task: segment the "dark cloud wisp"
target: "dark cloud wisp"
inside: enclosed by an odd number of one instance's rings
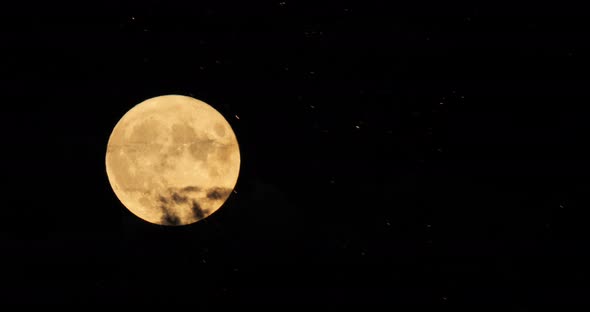
[[[186,203],[188,201],[188,197],[186,196],[181,195],[175,192],[171,195],[172,200],[176,203],[179,204]]]
[[[207,198],[213,200],[219,200],[225,198],[231,193],[231,189],[227,188],[223,188],[217,187],[216,188],[212,188],[207,191]]]
[[[197,220],[200,220],[205,218],[205,213],[199,204],[195,199],[194,201],[193,199],[191,208],[194,215]]]

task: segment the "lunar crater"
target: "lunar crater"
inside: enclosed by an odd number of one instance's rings
[[[216,134],[221,137],[224,137],[225,135],[225,127],[224,125],[220,123],[216,123],[214,127],[215,134]]]

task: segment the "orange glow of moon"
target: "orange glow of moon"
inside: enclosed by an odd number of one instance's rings
[[[229,197],[236,184],[240,168],[240,152],[236,136],[227,120],[216,109],[201,101],[187,96],[175,95],[165,95],[148,99],[133,107],[121,118],[112,131],[107,145],[106,160],[106,170],[109,182],[115,194],[124,206],[135,215],[151,223],[163,225],[187,225],[206,218],[220,208]]]

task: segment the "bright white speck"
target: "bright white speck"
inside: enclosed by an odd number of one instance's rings
[[[561,204],[558,206],[562,209],[566,207],[562,204]]]
[[[131,20],[134,21],[135,19],[135,17],[133,16],[131,16]]]
[[[464,99],[466,97],[464,96],[460,96],[461,99]]]
[[[358,126],[355,126],[356,129],[360,129],[360,126],[356,125]]]
[[[233,190],[233,193],[237,194],[238,192],[235,190]]]
[[[445,103],[443,102],[439,102],[440,105],[443,105]]]
[[[282,1],[280,2],[279,3],[280,6],[285,6],[286,5],[286,1]]]
[[[239,120],[241,118],[237,115],[235,115],[235,118]]]

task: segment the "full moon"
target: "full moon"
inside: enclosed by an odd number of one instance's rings
[[[108,140],[106,155],[106,170],[109,182],[114,192],[123,205],[136,216],[153,224],[176,226],[191,224],[209,216],[221,207],[232,193],[238,178],[240,167],[240,154],[237,139],[228,121],[216,110],[206,103],[191,97],[176,95],[165,95],[148,99],[133,107],[123,116],[115,126]]]

